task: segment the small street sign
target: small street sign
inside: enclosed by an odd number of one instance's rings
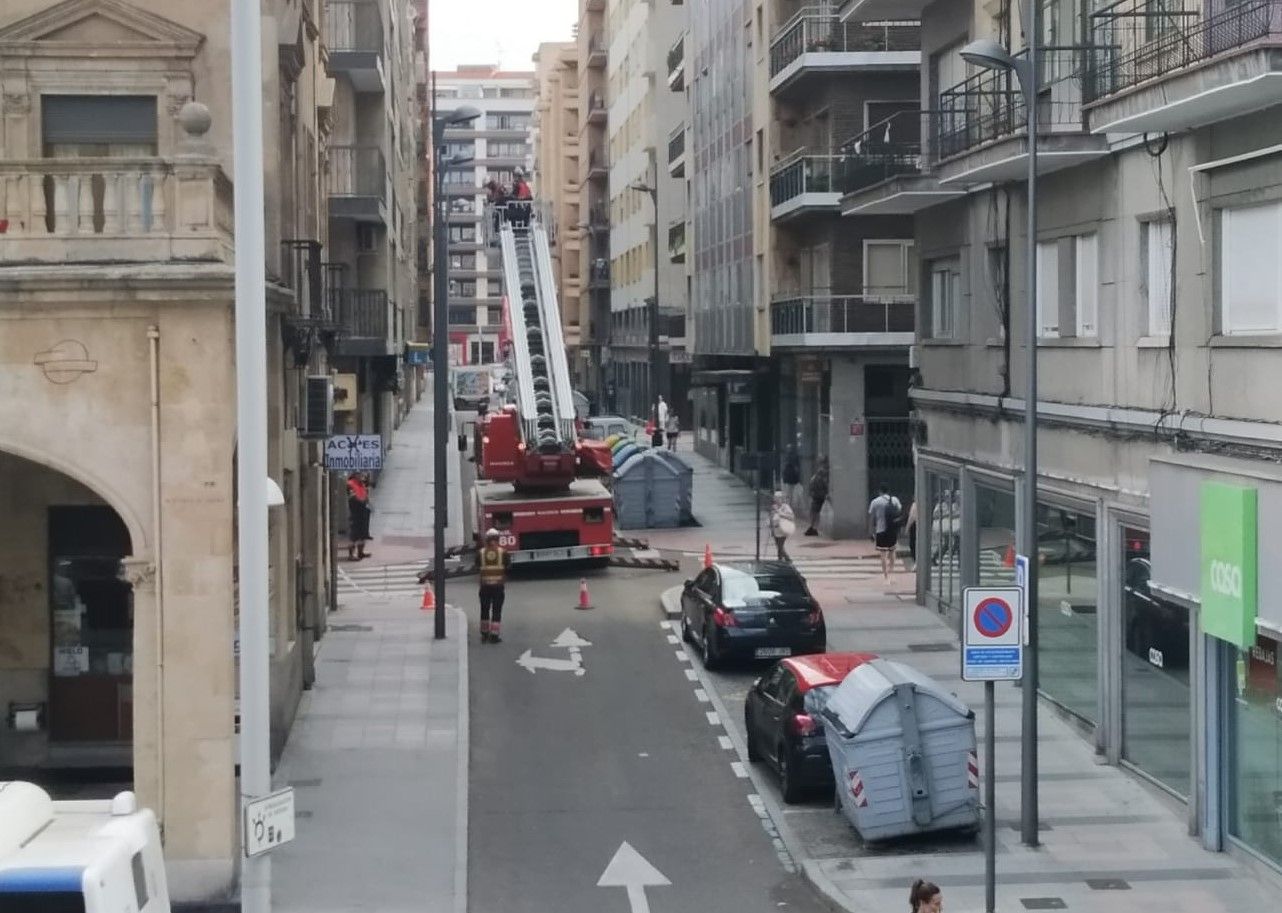
[[[382,469],[383,461],[383,453],[381,435],[333,435],[326,440],[325,453],[325,465],[326,469],[350,472],[378,471]]]
[[[295,836],[295,812],[294,789],[287,788],[257,799],[248,800],[244,803],[243,826],[243,845],[246,857],[257,856],[278,846],[292,841]]]
[[[1019,587],[969,587],[964,590],[962,676],[965,681],[1020,680],[1023,672],[1024,627],[1022,591]]]

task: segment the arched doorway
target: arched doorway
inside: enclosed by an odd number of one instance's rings
[[[120,514],[92,489],[62,472],[35,461],[0,451],[0,500],[7,521],[0,542],[5,542],[6,561],[0,568],[0,691],[10,708],[28,709],[22,721],[0,744],[0,769],[83,768],[130,768],[133,763],[133,590],[124,570],[134,550],[133,536]]]

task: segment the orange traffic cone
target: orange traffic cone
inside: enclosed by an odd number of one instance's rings
[[[579,592],[578,603],[576,608],[580,610],[588,610],[593,609],[589,595],[587,583],[585,578],[581,578]]]
[[[435,610],[436,605],[433,587],[429,586],[424,588],[421,604],[422,611],[426,612]]]
[[[703,567],[706,569],[711,567],[713,563],[713,555],[709,544],[705,544],[705,549],[703,559]]]
[[[1015,564],[1015,550],[1013,545],[1008,545],[1003,558],[1003,566],[1009,568],[1013,568]]]

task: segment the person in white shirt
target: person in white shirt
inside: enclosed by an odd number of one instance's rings
[[[665,430],[667,426],[669,408],[663,396],[659,394],[658,399],[656,412],[657,416],[658,426],[660,430]]]
[[[782,491],[775,491],[769,517],[770,532],[776,544],[779,561],[792,562],[786,551],[785,545],[787,538],[795,532],[795,516]]]
[[[879,554],[884,580],[888,582],[893,568],[895,550],[902,506],[899,500],[888,492],[886,486],[880,486],[878,495],[870,502],[868,511],[873,539]]]

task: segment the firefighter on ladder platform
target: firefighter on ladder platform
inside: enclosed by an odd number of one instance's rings
[[[485,535],[485,543],[478,555],[478,563],[481,643],[501,643],[500,631],[502,610],[505,597],[505,580],[511,557],[506,550],[499,545],[500,533],[496,528],[490,528]]]

